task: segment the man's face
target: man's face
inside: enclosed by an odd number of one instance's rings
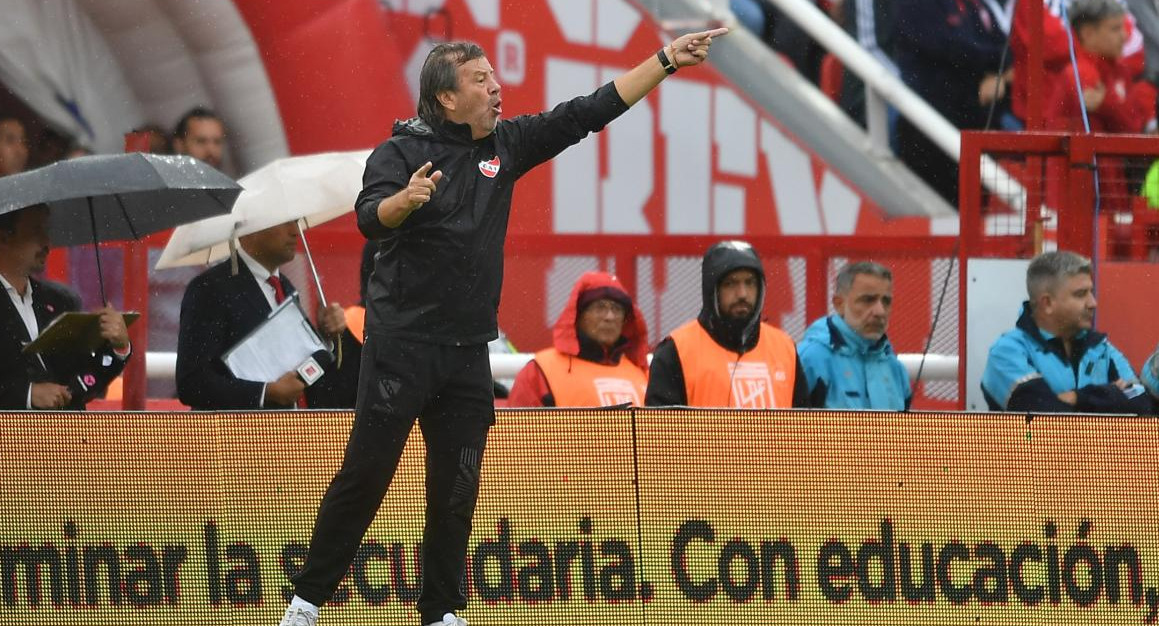
[[[607,349],[613,347],[620,338],[622,334],[627,312],[622,304],[612,299],[604,298],[589,303],[580,313],[577,323],[580,332]]]
[[[887,329],[892,306],[892,281],[872,274],[856,274],[846,295],[835,294],[832,301],[834,308],[846,323],[860,336],[871,341],[881,340]]]
[[[756,309],[760,288],[760,282],[757,274],[753,269],[741,268],[728,273],[717,285],[718,309],[722,317],[740,320],[749,318]]]
[[[28,149],[26,135],[23,124],[13,119],[8,119],[0,122],[0,176],[14,174],[24,171],[28,158]]]
[[[50,247],[50,240],[48,231],[49,219],[49,210],[42,206],[22,210],[18,213],[13,234],[0,229],[0,240],[7,256],[18,273],[26,276],[44,271]]]
[[[177,154],[188,155],[203,161],[215,168],[220,169],[225,145],[225,130],[223,125],[219,120],[212,118],[199,118],[195,117],[188,121],[185,138],[174,138],[174,149]]]
[[[1055,334],[1068,338],[1075,336],[1079,331],[1091,329],[1097,304],[1093,291],[1093,280],[1089,274],[1081,273],[1062,280],[1053,292],[1039,296],[1037,307],[1041,307],[1043,314],[1053,327]]]
[[[1101,57],[1111,60],[1117,59],[1121,56],[1123,47],[1126,41],[1125,15],[1106,18],[1096,23],[1082,26],[1079,30],[1080,45],[1087,50]]]
[[[447,119],[453,122],[470,125],[473,139],[480,139],[489,135],[494,131],[501,114],[500,86],[495,79],[494,70],[489,62],[484,56],[466,62],[458,67],[458,87],[455,91],[439,93],[439,98],[444,108]]]
[[[269,269],[278,267],[294,259],[299,239],[299,234],[296,223],[292,221],[254,233],[242,238],[243,247],[251,256]]]

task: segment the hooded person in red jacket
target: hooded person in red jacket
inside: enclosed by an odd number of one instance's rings
[[[647,383],[647,332],[645,320],[620,282],[612,275],[602,272],[586,272],[576,283],[563,310],[553,327],[553,346],[540,351],[516,376],[507,405],[517,407],[594,407],[628,404],[642,407]]]

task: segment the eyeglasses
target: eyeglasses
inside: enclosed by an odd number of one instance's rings
[[[584,310],[585,313],[590,312],[594,313],[600,316],[605,316],[610,313],[616,317],[622,317],[626,315],[626,310],[624,306],[617,302],[610,300],[597,300],[587,306]]]

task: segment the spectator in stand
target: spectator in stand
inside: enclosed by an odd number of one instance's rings
[[[172,145],[175,154],[188,155],[203,161],[217,169],[222,170],[226,136],[226,131],[223,120],[213,111],[204,107],[195,107],[182,116],[175,128]]]
[[[563,310],[553,327],[553,346],[540,351],[518,374],[511,389],[508,405],[514,407],[596,407],[626,404],[642,407],[647,383],[647,331],[644,319],[619,281],[612,275],[601,272],[587,272],[577,281]]]
[[[6,176],[24,171],[28,161],[29,153],[26,131],[23,123],[15,117],[0,117],[0,176]]]
[[[1132,68],[1121,62],[1123,46],[1127,36],[1125,25],[1126,9],[1116,0],[1073,0],[1069,14],[1075,40],[1076,67],[1082,89],[1081,100],[1085,105],[1091,132],[1140,133],[1154,114],[1156,91],[1150,83],[1135,78],[1139,75]],[[1046,104],[1046,117],[1048,128],[1083,132],[1083,125],[1079,93],[1074,84],[1074,70],[1068,62],[1059,80],[1055,81]]]
[[[1053,86],[1059,79],[1063,70],[1069,63],[1069,42],[1067,34],[1067,26],[1062,18],[1063,3],[1070,0],[1044,0],[1042,34],[1043,73],[1040,78],[1045,100]],[[1014,73],[1014,80],[1011,86],[1011,110],[1015,117],[1025,124],[1027,117],[1028,66],[1030,50],[1030,2],[1017,2],[1010,39]]]
[[[896,30],[894,11],[894,0],[842,0],[839,4],[841,23],[847,33],[878,61],[896,76],[899,72],[894,57]],[[862,126],[866,126],[865,106],[866,98],[864,83],[854,72],[843,72],[839,104],[848,115]],[[896,118],[896,114],[891,111],[891,117]]]
[[[1135,69],[1121,61],[1124,42],[1127,36],[1125,28],[1126,10],[1117,0],[1073,0],[1068,14],[1074,34],[1076,63],[1073,67],[1069,62],[1054,84],[1046,102],[1045,118],[1048,129],[1085,132],[1080,101],[1085,107],[1091,132],[1118,133],[1141,133],[1155,114],[1156,90],[1152,84],[1135,78],[1140,74]],[[1102,211],[1125,212],[1130,210],[1130,196],[1123,158],[1102,156],[1099,160],[1099,192]],[[1076,66],[1082,94],[1075,87],[1074,77]]]
[[[771,27],[766,27],[767,40],[773,49],[788,59],[805,78],[815,85],[819,83],[821,64],[826,52],[824,48],[808,35],[806,31],[791,18],[783,13],[780,9],[770,5]],[[815,3],[822,12],[829,13],[829,0],[815,0]]]
[[[770,6],[763,0],[730,0],[729,7],[740,23],[747,29],[759,37],[763,37],[769,17]]]
[[[1154,86],[1159,86],[1159,4],[1154,0],[1126,0],[1130,15],[1134,18],[1135,29],[1142,34],[1144,50],[1144,70],[1142,78]],[[1159,119],[1159,105],[1157,105],[1156,118]]]
[[[991,105],[995,99],[1002,100],[1012,73],[997,74],[1006,37],[1002,24],[1004,16],[997,14],[986,0],[898,0],[896,7],[896,57],[903,81],[958,129],[980,129],[985,127]],[[899,119],[897,128],[899,155],[908,166],[954,207],[958,204],[958,164],[904,117]]]
[[[1073,82],[1073,76],[1063,73],[1069,66],[1070,57],[1068,32],[1069,26],[1063,18],[1066,0],[1043,0],[1043,71],[1041,80],[1044,104],[1058,81],[1065,79]],[[1011,109],[1013,114],[1021,123],[1025,123],[1028,117],[1027,104],[1030,22],[1031,2],[1019,1],[1015,8],[1010,40],[1013,57],[1014,79],[1011,85]],[[1131,9],[1124,14],[1124,26],[1126,34],[1122,48],[1121,61],[1132,77],[1138,77],[1144,71],[1144,43],[1146,32],[1143,27],[1159,27],[1159,17],[1152,18],[1149,24],[1142,23],[1146,18],[1140,17],[1138,23],[1132,15],[1138,8],[1144,16],[1147,10],[1153,15],[1156,10],[1151,0],[1124,0]],[[1159,64],[1154,71],[1159,75]]]
[[[989,408],[993,411],[1115,413],[1149,414],[1152,410],[1150,399],[1123,354],[1110,343],[1106,335],[1093,330],[1094,313],[1097,305],[1093,290],[1092,267],[1089,259],[1066,250],[1039,254],[1027,268],[1028,301],[1024,303],[1016,328],[1000,336],[990,349],[981,384]]]
[[[819,80],[821,63],[826,51],[809,36],[798,24],[767,0],[730,0],[730,9],[742,24],[783,57],[811,82],[817,84]],[[828,13],[831,4],[829,0],[815,0],[818,8]]]
[[[836,313],[819,319],[810,326],[797,347],[810,392],[810,404],[815,407],[838,409],[908,410],[912,397],[907,371],[898,359],[886,334],[893,301],[892,274],[888,268],[873,262],[858,262],[846,266],[837,275],[832,303]]]
[[[750,244],[740,241],[725,241],[709,247],[702,261],[702,308],[697,318],[679,327],[658,344],[653,354],[645,403],[649,406],[679,406],[765,409],[809,406],[808,391],[801,364],[793,341],[785,332],[760,320],[766,289],[765,274],[760,259]]]

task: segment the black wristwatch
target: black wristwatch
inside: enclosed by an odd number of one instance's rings
[[[657,53],[657,57],[665,71],[669,75],[673,74],[677,71],[677,67],[668,57],[665,52],[665,48],[661,48]]]

